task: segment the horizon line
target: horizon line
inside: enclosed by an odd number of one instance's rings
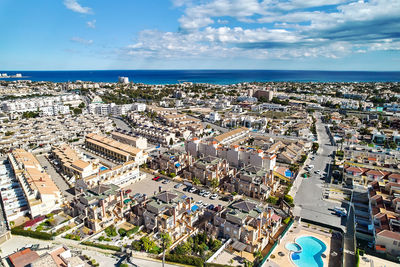
[[[223,69],[225,68],[217,69],[210,68],[196,69],[150,69],[145,68],[141,69],[37,69],[31,70],[27,69],[23,70],[23,69],[0,70],[0,72],[5,72],[9,71],[13,72],[20,71],[18,72],[29,71],[47,71],[51,72],[52,71],[56,72],[67,71],[308,71],[331,72],[400,72],[400,70],[340,70],[306,69],[235,69]]]

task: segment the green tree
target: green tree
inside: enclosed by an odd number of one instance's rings
[[[142,248],[147,252],[153,248],[155,244],[154,241],[150,240],[146,235],[144,238],[143,236],[140,240],[142,244]]]
[[[216,189],[219,185],[219,180],[216,178],[215,178],[211,180],[210,183],[211,187],[214,189]]]
[[[201,184],[200,180],[196,177],[193,177],[192,180],[193,184],[196,185],[197,185]]]
[[[285,195],[284,198],[285,201],[289,204],[293,204],[293,197],[289,195]]]
[[[174,143],[173,139],[171,137],[170,139],[169,144],[171,147]]]
[[[172,244],[172,240],[169,234],[167,233],[161,233],[160,235],[162,242],[164,245],[166,249],[170,247]]]

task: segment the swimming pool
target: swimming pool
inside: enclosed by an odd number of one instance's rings
[[[100,169],[100,171],[103,171],[109,169],[107,167],[101,166]]]
[[[290,256],[292,261],[296,266],[301,267],[321,267],[324,265],[322,259],[322,254],[327,248],[324,242],[317,238],[312,236],[303,236],[295,239],[296,244],[291,243],[295,245],[297,244],[302,248],[301,252],[292,252]]]
[[[296,243],[287,243],[285,246],[285,248],[289,250],[289,251],[296,252],[301,252],[302,248]]]

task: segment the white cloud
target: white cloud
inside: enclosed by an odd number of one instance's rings
[[[90,21],[89,21],[86,23],[89,28],[95,29],[96,27],[96,20],[95,19]]]
[[[71,40],[72,42],[79,43],[85,45],[89,45],[93,44],[93,42],[95,41],[91,40],[84,39],[80,37],[72,37]]]
[[[248,58],[261,59],[268,58],[279,59],[324,57],[329,58],[338,58],[346,56],[352,53],[362,53],[374,50],[400,50],[400,0],[371,0],[367,2],[351,0],[291,0],[287,1],[267,0],[205,0],[198,3],[188,0],[173,0],[176,6],[183,7],[184,13],[179,19],[180,30],[176,32],[163,32],[151,30],[147,30],[140,33],[136,42],[126,47],[122,51],[125,55],[137,57],[172,58],[180,59],[185,58]],[[327,5],[334,5],[328,9],[320,7]],[[227,27],[235,24],[241,26],[235,27]]]
[[[78,13],[87,14],[92,12],[91,8],[87,7],[83,7],[76,1],[78,0],[64,0],[64,2],[63,2],[66,7],[71,10]]]

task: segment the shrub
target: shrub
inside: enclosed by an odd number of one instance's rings
[[[175,178],[176,176],[176,174],[172,172],[173,173],[171,173],[168,175],[172,178]]]
[[[107,234],[108,237],[112,237],[117,236],[117,232],[115,226],[112,225],[108,227],[103,231]]]
[[[129,267],[129,265],[125,263],[124,263],[119,266],[121,267]]]
[[[14,235],[18,235],[30,237],[38,239],[47,240],[51,240],[53,239],[53,235],[48,233],[38,231],[26,230],[25,230],[20,227],[15,227],[11,229],[11,233]]]
[[[168,261],[179,263],[196,266],[201,267],[203,266],[204,262],[204,261],[202,258],[194,256],[182,255],[168,254],[164,258]]]
[[[267,202],[270,203],[274,205],[277,203],[278,199],[277,197],[271,196],[269,198],[268,196]]]
[[[231,195],[233,196],[235,196],[239,193],[235,192],[232,192]]]
[[[289,195],[285,195],[284,198],[285,201],[289,204],[293,204],[293,197]]]
[[[118,230],[119,235],[122,237],[126,236],[127,235],[127,231],[125,229],[121,228]]]
[[[103,236],[101,236],[97,239],[100,241],[104,241],[105,239],[105,237]]]
[[[121,251],[121,248],[117,246],[109,245],[105,244],[101,244],[87,241],[81,242],[82,245],[85,245],[95,247],[102,249],[111,250],[119,252]]]

